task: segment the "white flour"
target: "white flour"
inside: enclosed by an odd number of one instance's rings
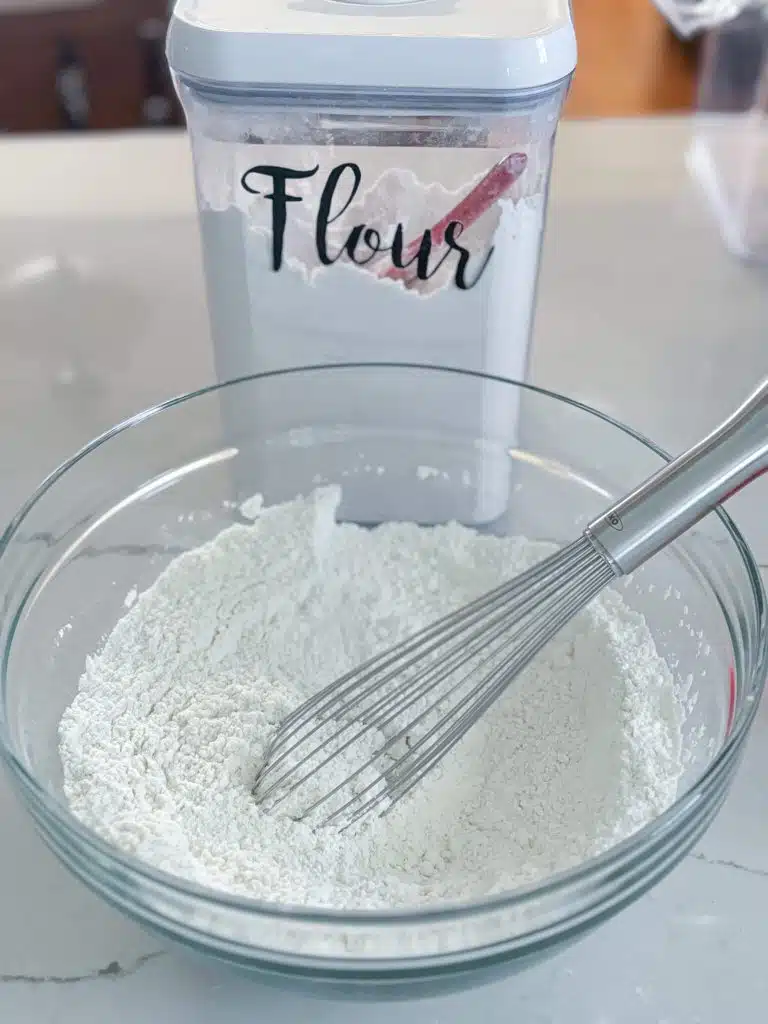
[[[371,530],[334,523],[339,490],[324,487],[305,499],[266,509],[252,503],[253,525],[233,525],[210,544],[176,559],[151,589],[137,598],[97,655],[89,658],[79,692],[60,723],[60,746],[67,797],[75,814],[107,840],[152,864],[204,885],[278,902],[342,908],[394,907],[475,898],[529,883],[581,862],[637,829],[672,803],[682,771],[682,701],[642,619],[609,591],[548,648],[444,763],[440,771],[388,816],[350,835],[267,814],[255,802],[250,791],[267,742],[280,720],[308,694],[381,649],[528,566],[550,550],[529,540],[484,537],[455,524],[428,529],[393,523]]]

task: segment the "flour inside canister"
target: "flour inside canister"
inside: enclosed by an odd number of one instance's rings
[[[177,558],[121,618],[100,652],[89,658],[77,695],[59,725],[66,797],[78,818],[116,846],[164,870],[225,891],[285,903],[341,908],[385,908],[472,899],[534,882],[589,858],[644,825],[673,802],[682,770],[683,701],[642,617],[608,590],[548,647],[434,773],[387,817],[342,834],[270,814],[256,804],[251,789],[268,741],[285,715],[313,692],[362,661],[532,564],[551,549],[526,539],[484,536],[456,524],[427,528],[395,522],[370,530],[335,521],[339,490],[331,486],[286,504],[265,509],[255,503],[253,524],[231,526],[209,544]]]

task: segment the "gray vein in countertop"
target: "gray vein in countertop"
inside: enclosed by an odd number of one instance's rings
[[[123,544],[111,546],[99,547],[87,546],[77,552],[75,558],[93,558],[108,555],[120,554],[129,555],[180,555],[186,553],[188,549],[184,547],[158,544]],[[61,539],[48,532],[37,532],[23,539],[23,543],[33,543],[40,542],[49,547],[53,547]]]
[[[188,548],[177,546],[153,545],[124,544],[101,548],[87,547],[78,552],[76,558],[95,558],[104,555],[120,555],[143,556],[151,555],[170,556],[178,556],[186,553]]]
[[[710,858],[701,853],[691,854],[692,859],[711,866],[717,866],[730,868],[759,877],[768,878],[768,869],[764,869],[747,866],[731,860],[716,858]]]
[[[55,976],[42,976],[18,974],[10,975],[0,974],[0,983],[59,984],[65,985],[104,979],[111,980],[119,980],[134,974],[151,961],[165,955],[163,951],[156,951],[143,955],[131,964],[124,966],[116,961],[112,961],[104,967],[83,975],[65,977]]]
[[[170,546],[157,544],[125,544],[99,548],[88,546],[77,553],[76,557],[93,558],[105,554],[145,555],[149,554],[172,555],[178,555],[186,553],[189,549],[185,547]],[[47,546],[52,547],[62,539],[47,531],[39,531],[21,539],[25,543],[41,542]],[[241,522],[250,526],[253,521],[245,517],[233,516],[231,522]],[[758,568],[768,571],[768,563],[758,563]],[[81,525],[89,520],[83,519]]]

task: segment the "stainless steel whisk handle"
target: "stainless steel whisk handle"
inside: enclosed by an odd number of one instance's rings
[[[724,423],[708,436],[664,467],[591,523],[585,532],[612,564],[618,576],[630,573],[697,522],[716,506],[768,470],[768,379]]]

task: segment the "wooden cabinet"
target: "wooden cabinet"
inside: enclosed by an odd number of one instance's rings
[[[110,129],[181,123],[182,117],[165,65],[164,40],[171,0],[0,0],[0,131],[44,131],[58,129]],[[696,71],[695,44],[684,45],[672,35],[667,24],[649,0],[572,0],[579,44],[579,65],[566,109],[570,116],[590,116],[648,114],[689,108],[693,100]]]
[[[56,130],[112,129],[181,123],[181,114],[165,65],[164,40],[169,10],[168,0],[100,0],[78,7],[75,0],[66,9],[61,2],[24,9],[23,0],[18,1],[17,10],[0,7],[0,131],[25,132]]]

